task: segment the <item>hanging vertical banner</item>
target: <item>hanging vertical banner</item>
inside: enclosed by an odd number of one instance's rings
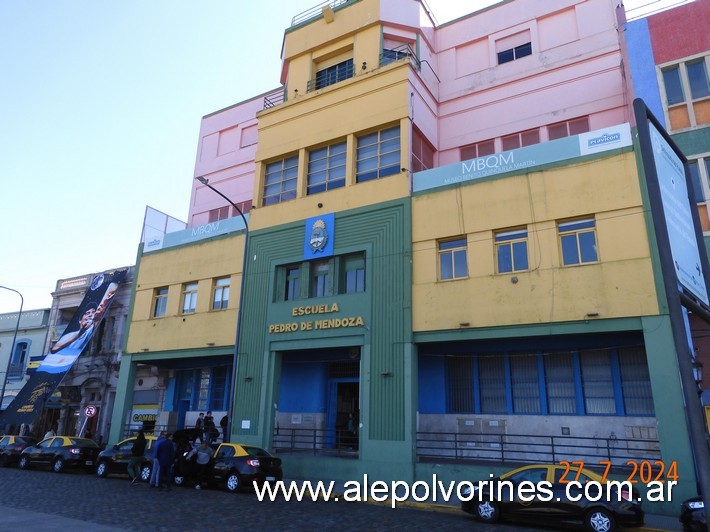
[[[89,343],[112,302],[120,284],[125,278],[127,269],[107,274],[99,274],[93,280],[77,311],[65,329],[64,333],[50,349],[42,362],[5,411],[0,414],[0,426],[17,425],[22,423],[31,424],[42,409],[49,398]]]

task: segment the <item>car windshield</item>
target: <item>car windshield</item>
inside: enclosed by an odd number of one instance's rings
[[[99,446],[94,440],[75,438],[71,438],[70,441],[72,446],[82,447],[87,448],[96,448]]]

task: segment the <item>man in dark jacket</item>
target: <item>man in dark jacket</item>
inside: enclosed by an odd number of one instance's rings
[[[144,455],[147,441],[143,430],[140,430],[135,440],[131,449],[131,458],[128,465],[128,473],[131,480],[131,485],[134,485],[140,478],[140,467],[144,459]]]
[[[167,433],[165,438],[159,445],[156,451],[156,455],[160,466],[160,477],[159,486],[161,487],[165,486],[170,489],[172,471],[172,467],[175,459],[175,448],[172,437],[172,433]]]

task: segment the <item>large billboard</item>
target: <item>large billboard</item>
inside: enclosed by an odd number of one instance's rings
[[[21,423],[32,424],[44,405],[76,361],[90,341],[112,303],[119,286],[125,278],[127,269],[107,274],[99,274],[94,278],[77,311],[65,329],[64,333],[50,349],[43,361],[5,411],[0,414],[0,427],[13,425],[18,427]]]

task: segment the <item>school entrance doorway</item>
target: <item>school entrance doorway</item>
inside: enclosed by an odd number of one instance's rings
[[[339,348],[282,353],[282,358],[278,405],[275,421],[273,444],[277,453],[322,454],[357,457],[359,446],[360,398],[360,348]]]

